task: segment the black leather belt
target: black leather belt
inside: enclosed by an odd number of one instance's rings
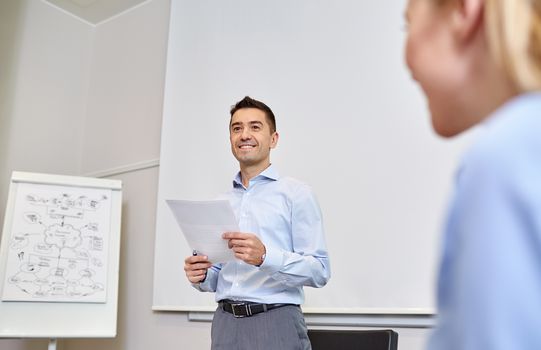
[[[229,313],[233,314],[233,316],[238,318],[247,317],[281,307],[293,304],[264,304],[248,302],[241,301],[227,300],[221,300],[219,303],[221,309]]]

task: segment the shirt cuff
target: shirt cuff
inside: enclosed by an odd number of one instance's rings
[[[217,273],[211,268],[207,269],[207,274],[203,282],[197,283],[192,283],[192,286],[196,289],[202,292],[215,292],[217,283],[217,279],[218,273]]]
[[[282,267],[283,261],[283,253],[280,249],[275,249],[272,247],[266,247],[266,254],[265,258],[263,262],[259,267],[260,270],[269,274],[272,274],[279,271]]]

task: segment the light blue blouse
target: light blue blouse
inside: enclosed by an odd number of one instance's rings
[[[541,349],[541,93],[533,93],[517,97],[508,102],[486,120],[480,137],[466,154],[457,175],[456,193],[451,205],[444,239],[438,289],[438,322],[428,344],[429,350],[524,350]]]
[[[193,286],[202,291],[216,292],[215,301],[224,299],[243,300],[264,303],[281,303],[302,304],[304,300],[303,286],[320,287],[324,286],[330,277],[330,268],[324,233],[321,211],[314,195],[308,186],[297,180],[287,177],[281,177],[272,165],[259,175],[252,179],[247,188],[243,187],[239,172],[233,182],[233,189],[225,196],[230,202],[237,217],[241,232],[257,234],[266,247],[266,258],[260,268],[239,261],[216,265],[209,269],[205,281]]]

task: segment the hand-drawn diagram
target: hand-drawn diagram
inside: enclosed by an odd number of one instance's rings
[[[17,191],[2,299],[6,301],[44,301],[67,302],[106,302],[107,265],[111,202],[111,190],[25,183],[20,183]]]

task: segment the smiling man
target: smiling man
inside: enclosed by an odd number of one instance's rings
[[[215,292],[218,305],[212,324],[212,350],[276,350],[311,349],[306,327],[300,306],[304,300],[303,286],[323,287],[331,275],[320,208],[310,187],[290,177],[281,177],[270,161],[270,151],[276,147],[279,137],[273,112],[266,104],[247,96],[232,107],[229,129],[231,149],[241,168],[233,181],[233,188],[226,196],[235,211],[241,232],[227,232],[222,235],[239,260],[223,264],[213,264],[204,256],[190,256],[185,259],[185,270],[188,280],[200,291]]]

